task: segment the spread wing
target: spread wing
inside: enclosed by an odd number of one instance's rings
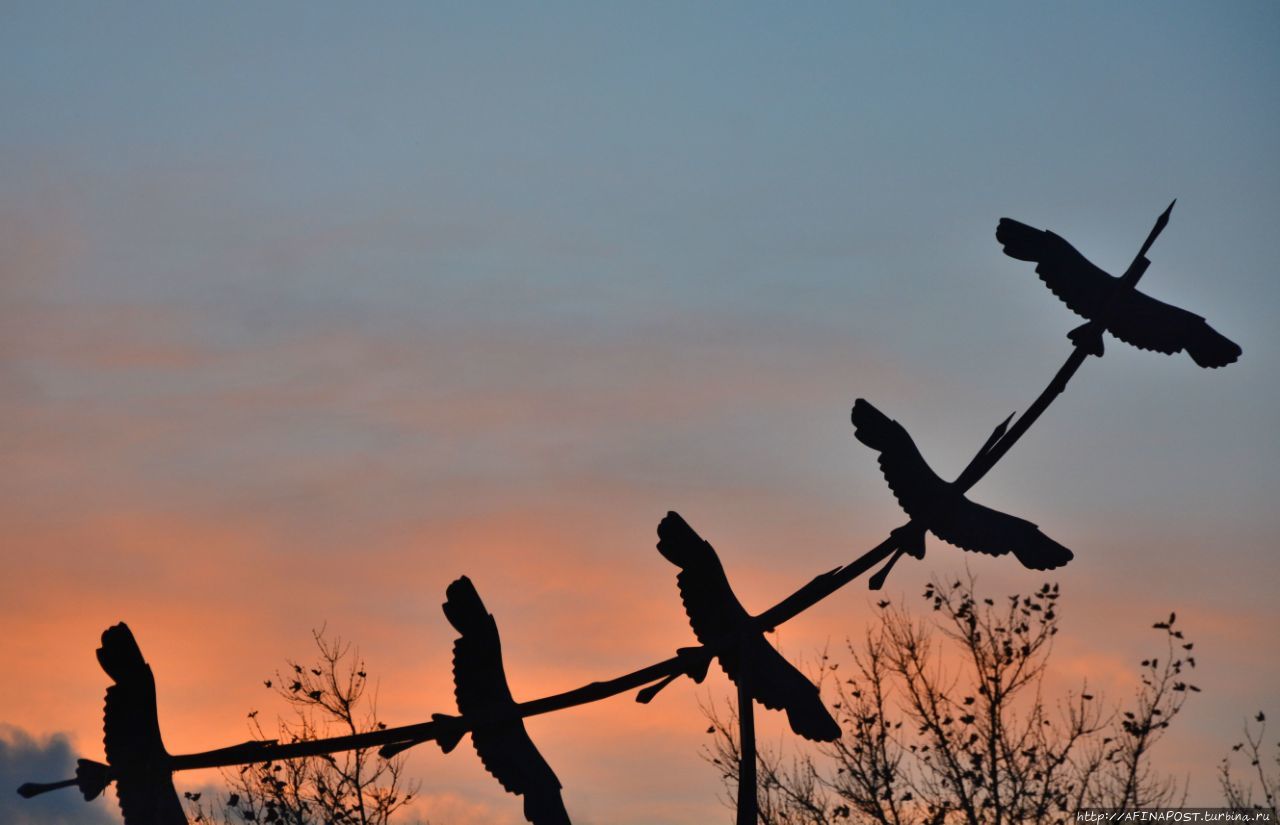
[[[1135,289],[1123,296],[1107,323],[1107,329],[1118,339],[1139,348],[1170,355],[1184,350],[1202,367],[1221,367],[1236,361],[1243,352],[1239,346],[1216,331],[1201,316],[1158,300]],[[1036,271],[1051,291],[1079,315],[1092,320],[1100,313],[1119,281],[1090,262],[1061,237],[1047,230],[1040,230],[1004,217],[998,223],[996,236],[1007,254],[1016,259],[1037,262]]]
[[[658,526],[659,542],[657,546],[662,556],[678,567],[677,582],[684,607],[695,634],[701,644],[712,644],[739,629],[750,618],[731,589],[722,565],[713,547],[699,536],[678,514],[670,512]]]
[[[804,738],[815,741],[835,741],[841,737],[840,727],[821,700],[819,689],[803,674],[789,662],[760,634],[754,634],[747,640],[747,653],[750,657],[751,694],[767,709],[786,711],[789,724],[793,731]],[[721,666],[736,685],[740,671],[740,656],[727,653],[720,655]]]
[[[910,436],[899,423],[889,418],[864,399],[858,399],[853,407],[852,420],[858,440],[880,453],[879,462],[883,475],[895,497],[906,513],[913,518],[932,507],[946,492],[946,485],[926,463]]]
[[[449,621],[461,634],[454,644],[453,668],[456,700],[460,714],[481,717],[513,711],[515,704],[507,682],[501,656],[501,645],[495,620],[488,612],[469,578],[463,576],[447,587],[444,611]],[[523,796],[526,820],[537,825],[566,825],[570,822],[561,797],[561,784],[530,738],[519,718],[473,729],[471,736],[474,747],[484,766],[508,792]]]
[[[1184,309],[1167,304],[1134,289],[1123,297],[1121,304],[1111,316],[1106,329],[1119,339],[1136,347],[1172,355],[1185,349],[1199,366],[1209,368],[1223,367],[1236,361],[1242,353],[1242,349],[1210,326],[1204,318]]]
[[[737,684],[744,652],[750,659],[750,690],[756,700],[769,709],[786,711],[790,725],[797,734],[816,741],[832,741],[840,737],[840,728],[822,702],[817,687],[789,662],[759,632],[748,627],[749,616],[731,589],[721,563],[713,547],[699,536],[678,514],[671,512],[659,525],[659,551],[669,561],[681,568],[677,578],[683,602],[696,636],[704,644],[725,643],[718,655],[722,669]]]
[[[1023,565],[1031,569],[1046,570],[1064,565],[1073,558],[1073,552],[1042,533],[1034,523],[975,503],[960,495],[950,506],[943,508],[931,520],[927,528],[942,540],[966,550],[996,555],[1012,552]]]
[[[1118,280],[1090,262],[1064,239],[1052,232],[1038,229],[1008,218],[1002,218],[997,225],[996,238],[1004,247],[1004,253],[1016,259],[1037,263],[1035,271],[1054,294],[1074,312],[1088,319],[1094,318],[1101,310],[1111,290]]]
[[[118,799],[126,825],[186,825],[187,821],[172,781],[168,765],[168,756],[161,739],[158,721],[154,677],[127,625],[121,623],[105,630],[97,657],[103,669],[115,683],[106,690],[104,713],[104,743],[107,759],[116,778]]]

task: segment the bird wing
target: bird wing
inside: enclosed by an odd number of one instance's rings
[[[104,631],[97,657],[103,669],[114,682],[106,691],[104,710],[104,745],[107,759],[116,778],[117,796],[126,825],[186,825],[187,821],[168,769],[168,755],[160,737],[154,677],[127,625],[120,623]]]
[[[931,508],[943,493],[945,484],[927,464],[906,430],[897,422],[889,418],[864,399],[858,399],[853,407],[852,420],[858,440],[880,453],[879,463],[882,473],[899,504],[908,515],[913,517]]]
[[[1171,355],[1185,349],[1201,367],[1222,367],[1237,360],[1242,351],[1239,346],[1212,328],[1204,318],[1184,309],[1167,304],[1134,289],[1122,297],[1120,304],[1108,320],[1107,329],[1117,338],[1136,347]]]
[[[495,620],[488,612],[469,578],[463,576],[448,586],[443,607],[448,620],[461,633],[453,647],[453,671],[456,701],[461,715],[478,717],[515,711],[515,704],[507,682],[501,656],[501,644]],[[528,735],[522,720],[516,719],[477,727],[471,734],[473,745],[485,768],[508,792],[523,796],[526,819],[537,825],[561,825],[569,822],[560,793],[561,784]]]
[[[713,547],[699,536],[677,513],[670,512],[658,526],[659,541],[657,548],[664,558],[680,568],[677,579],[680,595],[693,630],[700,643],[711,644],[738,630],[749,617],[731,588],[723,567]]]
[[[1221,367],[1236,361],[1243,352],[1239,346],[1212,328],[1200,315],[1165,303],[1135,289],[1125,292],[1107,320],[1106,329],[1120,340],[1139,348],[1169,354],[1186,350],[1197,364],[1203,367]],[[1076,313],[1091,320],[1101,314],[1108,299],[1120,281],[1091,263],[1064,239],[1050,231],[1037,229],[1007,218],[1001,218],[995,233],[1006,254],[1017,259],[1036,262],[1036,271],[1051,291]]]
[[[1064,239],[1051,231],[1038,229],[1008,218],[1002,218],[997,224],[996,239],[1003,245],[1005,254],[1016,259],[1038,263],[1035,270],[1047,287],[1075,313],[1092,320],[1102,309],[1109,294],[1118,280],[1090,262]]]
[[[1000,555],[1012,552],[1025,567],[1038,570],[1048,570],[1064,565],[1074,557],[1072,551],[1042,533],[1034,523],[975,503],[960,495],[950,506],[941,509],[930,521],[928,528],[940,539],[963,549],[993,555]]]
[[[145,781],[129,778],[125,775],[118,776],[116,782],[116,792],[125,825],[189,825],[169,771],[149,776]]]
[[[750,690],[755,699],[770,710],[786,710],[793,731],[815,741],[832,741],[840,736],[840,728],[823,704],[816,686],[789,662],[757,631],[750,628],[748,614],[732,591],[721,563],[713,547],[696,533],[678,514],[670,512],[659,525],[659,550],[663,556],[682,569],[677,579],[685,609],[697,637],[704,644],[723,643],[718,652],[719,661],[727,676],[736,684],[741,673],[742,655],[750,657]],[[745,633],[746,651],[740,643]]]
[[[760,634],[753,634],[748,638],[746,651],[750,658],[750,690],[754,698],[770,710],[785,710],[791,728],[796,734],[813,741],[834,741],[841,736],[840,727],[822,702],[819,690],[813,682],[788,661]],[[722,667],[731,680],[737,683],[741,670],[740,654],[721,654],[720,661]]]

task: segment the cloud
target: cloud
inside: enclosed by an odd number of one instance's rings
[[[27,781],[57,781],[74,775],[75,757],[68,734],[58,733],[39,739],[20,727],[0,722],[0,821],[12,825],[96,825],[100,823],[118,823],[119,819],[110,798],[100,798],[86,804],[74,788],[53,792],[27,800],[18,796],[15,791],[18,786]]]

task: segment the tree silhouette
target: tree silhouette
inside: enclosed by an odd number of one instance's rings
[[[257,763],[222,769],[227,791],[215,801],[194,793],[186,793],[191,822],[242,825],[246,823],[277,823],[293,825],[389,825],[417,793],[417,783],[404,781],[403,758],[380,759],[371,747],[330,754]],[[376,695],[359,654],[339,637],[329,638],[323,628],[313,632],[316,655],[306,664],[291,660],[263,684],[285,703],[286,714],[278,718],[272,731],[265,728],[256,709],[248,714],[248,726],[254,740],[275,739],[285,743],[306,742],[337,734],[352,735],[386,728],[378,719]]]
[[[1269,759],[1265,754],[1266,715],[1260,710],[1253,718],[1245,722],[1242,741],[1232,746],[1231,753],[1224,757],[1220,766],[1219,781],[1227,806],[1237,811],[1271,811],[1272,822],[1280,817],[1280,808],[1277,801],[1280,796],[1280,742],[1273,742],[1274,753]],[[1250,763],[1241,777],[1235,773],[1234,754],[1239,754]]]
[[[846,664],[823,657],[822,679],[845,732],[840,741],[818,747],[819,756],[785,756],[776,750],[760,749],[757,766],[760,821],[766,825],[860,822],[911,825],[1067,822],[1078,807],[1151,807],[1179,803],[1184,790],[1151,767],[1151,750],[1196,688],[1184,680],[1192,666],[1191,645],[1173,625],[1174,616],[1155,625],[1166,638],[1161,655],[1141,661],[1139,686],[1128,707],[1111,707],[1085,685],[1054,700],[1048,699],[1045,678],[1060,615],[1058,587],[1046,584],[1034,593],[993,599],[976,596],[972,579],[926,588],[927,619],[881,600],[881,620],[869,628],[861,645],[849,644]],[[736,794],[740,751],[734,718],[707,705],[713,739],[706,756],[719,767],[729,792]]]

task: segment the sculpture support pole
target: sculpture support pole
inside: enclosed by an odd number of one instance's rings
[[[737,681],[738,690],[739,742],[739,760],[736,825],[757,825],[758,817],[756,743],[754,720],[754,701],[751,690],[751,659],[747,651],[748,637],[744,634],[742,638]]]

